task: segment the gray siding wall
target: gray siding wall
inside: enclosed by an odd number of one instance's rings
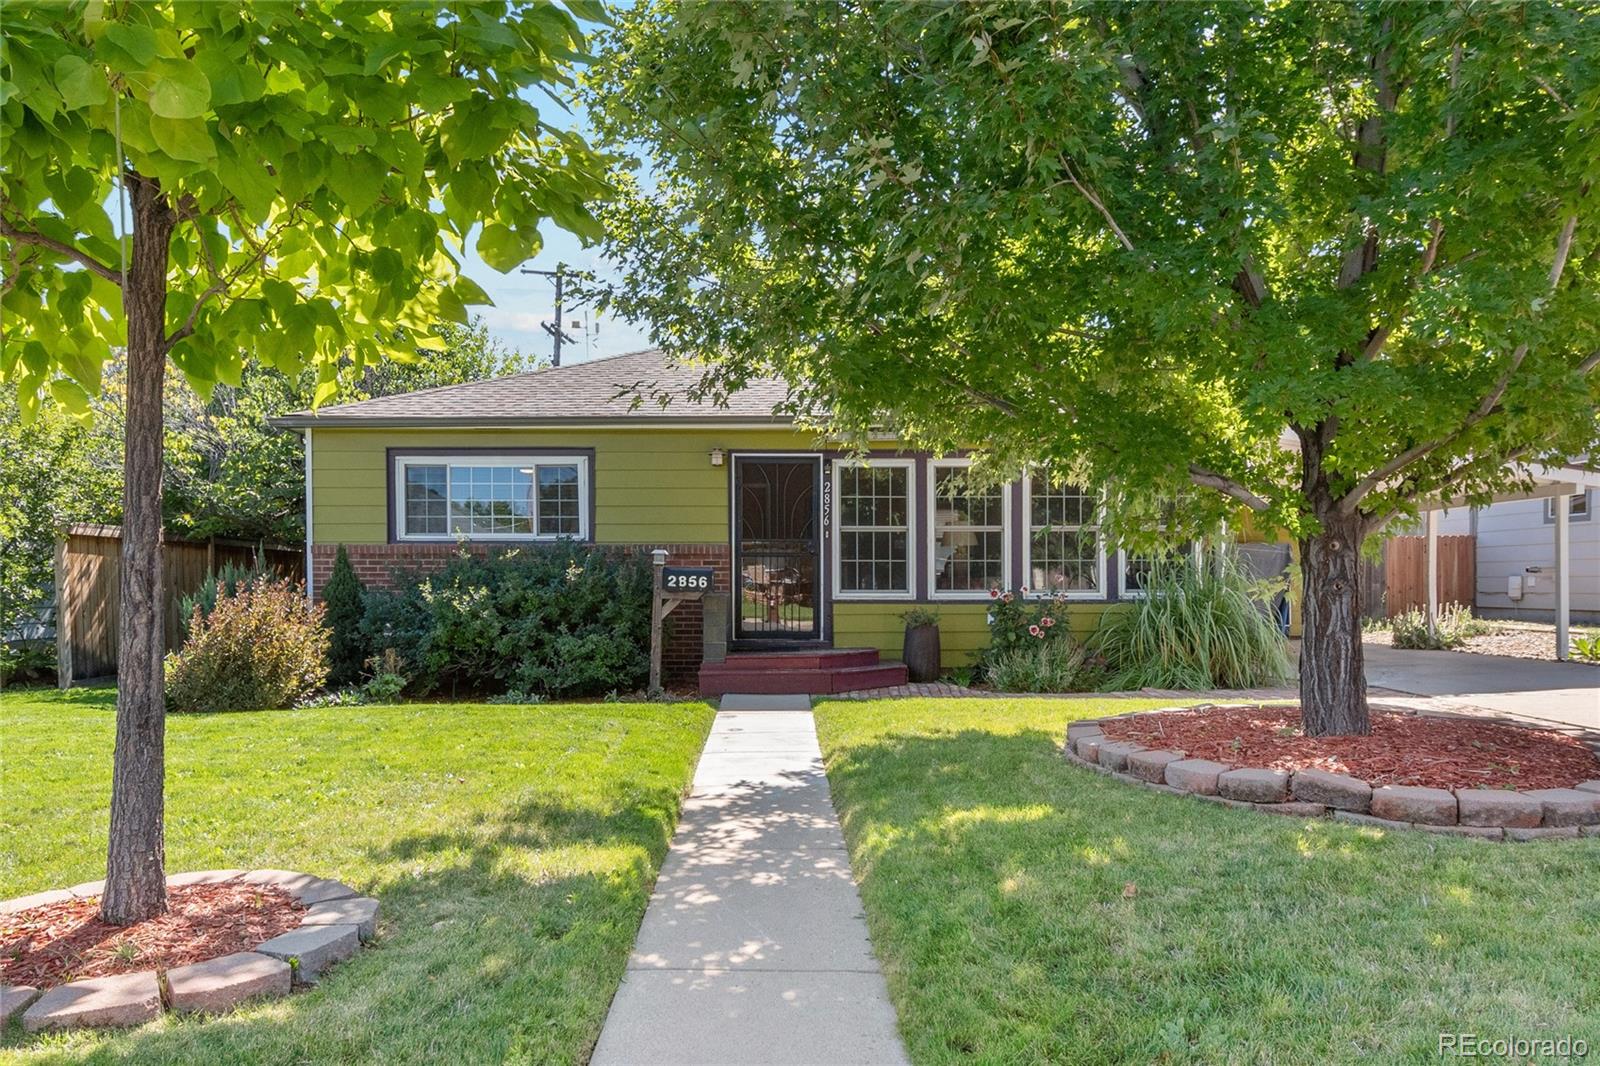
[[[1497,503],[1477,511],[1477,605],[1485,615],[1554,620],[1555,570],[1554,524],[1546,521],[1544,500]],[[1590,517],[1570,520],[1571,608],[1574,619],[1600,619],[1600,518],[1593,515],[1600,493],[1590,492]],[[1520,575],[1524,578],[1524,596],[1517,602],[1506,596],[1509,576]],[[1449,513],[1451,527],[1470,512],[1462,510]],[[1530,567],[1541,568],[1539,573],[1528,573]],[[1468,527],[1450,532],[1469,532]]]

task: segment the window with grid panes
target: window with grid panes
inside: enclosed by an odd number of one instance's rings
[[[837,470],[839,587],[842,593],[862,593],[909,594],[911,590],[910,536],[911,506],[911,469],[909,465],[840,465]]]

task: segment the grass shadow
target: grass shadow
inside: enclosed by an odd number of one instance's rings
[[[1440,1031],[1508,1032],[1533,1036],[1571,1034],[1600,1042],[1600,902],[1593,890],[1600,840],[1514,846],[1231,810],[1128,785],[1063,762],[1060,742],[1067,714],[995,707],[989,728],[943,724],[937,713],[888,714],[885,722],[825,727],[829,775],[848,838],[876,949],[883,960],[911,1051],[917,1062],[1340,1061],[1431,1061]]]

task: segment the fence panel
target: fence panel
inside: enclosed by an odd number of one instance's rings
[[[1426,536],[1391,537],[1387,542],[1385,572],[1387,616],[1392,617],[1411,609],[1425,610],[1427,601]],[[1475,537],[1471,535],[1450,535],[1438,537],[1438,592],[1440,605],[1455,603],[1471,606],[1475,603],[1476,581],[1476,560]]]
[[[56,546],[56,573],[58,674],[62,688],[87,679],[110,677],[116,673],[119,634],[121,541],[120,527],[79,525],[70,527]],[[181,600],[199,589],[211,573],[230,563],[248,567],[258,560],[279,575],[303,581],[304,559],[301,550],[285,546],[236,541],[196,541],[168,538],[163,545],[163,624],[165,649],[174,650],[182,639]]]

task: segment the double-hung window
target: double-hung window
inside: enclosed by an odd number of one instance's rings
[[[588,458],[583,456],[407,456],[396,458],[394,472],[396,531],[399,540],[453,540],[457,538],[495,540],[587,539],[589,532]]]
[[[912,572],[913,516],[912,509],[913,463],[902,460],[879,460],[863,463],[840,460],[834,466],[836,533],[835,575],[836,591],[841,597],[908,597],[912,595]]]
[[[1008,570],[1006,489],[999,485],[977,488],[969,483],[969,463],[965,460],[934,460],[931,465],[930,502],[930,554],[934,597],[986,596],[988,590],[1006,587]]]
[[[1106,595],[1104,543],[1099,525],[1100,494],[1083,486],[1050,483],[1042,476],[1029,476],[1026,485],[1028,522],[1026,581],[1028,592],[1087,599],[1102,598]]]
[[[1164,551],[1153,553],[1123,551],[1118,554],[1121,561],[1120,594],[1123,598],[1144,598],[1151,575],[1157,566],[1198,565],[1200,560],[1200,542],[1191,540],[1186,540]]]

